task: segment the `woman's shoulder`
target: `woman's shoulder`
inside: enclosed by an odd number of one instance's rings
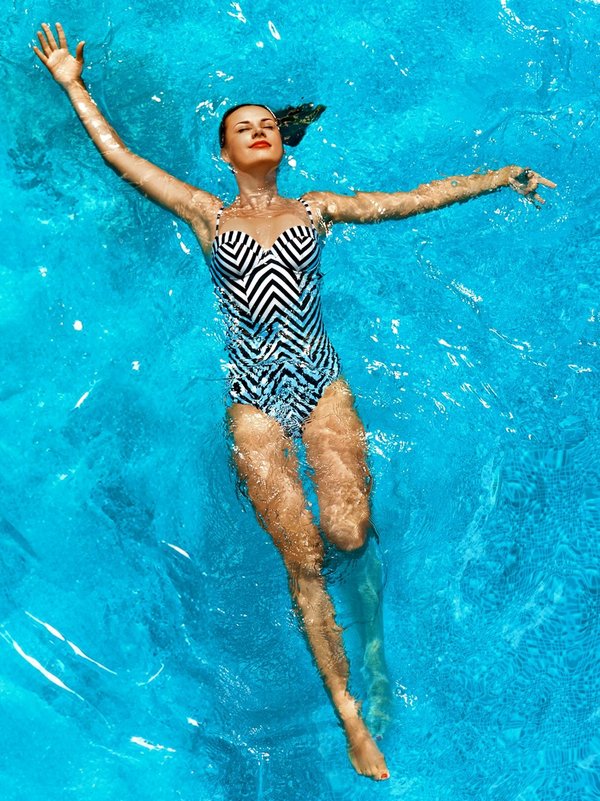
[[[303,200],[316,207],[319,207],[322,203],[326,203],[328,197],[331,197],[332,193],[324,191],[312,190],[314,191],[307,192],[301,195],[300,199]]]
[[[327,191],[322,191],[315,190],[306,193],[300,197],[304,202],[308,203],[316,220],[318,220],[320,225],[326,228],[335,215],[336,203],[342,197],[336,193]]]

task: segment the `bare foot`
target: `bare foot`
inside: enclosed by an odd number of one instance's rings
[[[378,780],[384,780],[389,778],[389,772],[383,755],[379,750],[362,719],[358,716],[343,722],[348,742],[348,751],[349,757],[356,771],[360,774]]]

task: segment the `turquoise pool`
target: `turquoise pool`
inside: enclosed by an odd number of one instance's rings
[[[59,8],[45,2],[6,5],[2,73],[2,193],[0,441],[0,704],[0,785],[3,801],[136,801],[148,799],[195,801],[335,801],[397,798],[406,801],[584,801],[600,797],[600,626],[599,234],[597,207],[600,5],[592,0],[496,0],[308,3],[288,6],[268,0],[166,4],[66,1]],[[280,559],[235,484],[224,420],[223,335],[207,269],[191,232],[166,212],[150,205],[104,167],[63,96],[30,51],[37,26],[58,16],[72,42],[86,38],[86,81],[98,103],[130,147],[175,174],[232,200],[235,184],[218,157],[217,126],[224,107],[250,99],[276,106],[300,101],[325,103],[327,110],[282,168],[281,191],[408,189],[433,178],[514,163],[534,168],[558,183],[541,212],[509,190],[404,222],[335,228],[325,247],[324,315],[368,430],[375,486],[373,508],[387,574],[384,602],[387,656],[394,697],[393,721],[382,742],[393,779],[379,786],[356,776],[348,764],[342,735],[294,617]],[[364,690],[351,618],[341,603],[357,692]],[[332,587],[341,596],[343,574]]]

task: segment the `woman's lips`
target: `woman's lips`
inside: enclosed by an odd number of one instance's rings
[[[250,146],[252,148],[250,149],[259,148],[270,148],[271,146],[267,141],[263,140],[257,142]]]

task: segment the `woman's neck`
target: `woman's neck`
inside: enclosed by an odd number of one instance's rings
[[[245,173],[240,171],[236,173],[236,180],[238,184],[238,197],[235,204],[244,207],[250,207],[257,210],[266,209],[279,197],[277,186],[275,171],[265,174],[260,175]]]

